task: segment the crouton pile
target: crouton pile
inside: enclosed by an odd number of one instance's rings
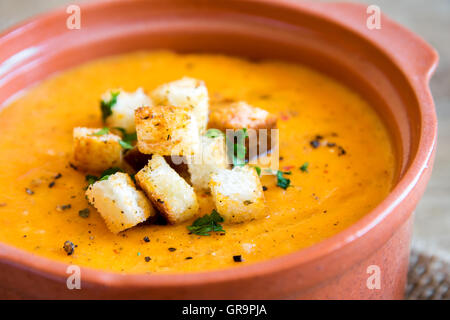
[[[196,193],[210,194],[217,211],[227,223],[240,223],[265,216],[265,200],[258,172],[247,164],[231,167],[224,130],[229,129],[271,129],[276,127],[276,118],[264,110],[241,102],[210,110],[208,92],[204,81],[185,77],[159,86],[148,95],[140,88],[133,92],[127,92],[122,89],[109,90],[102,95],[100,104],[104,128],[90,128],[76,127],[73,131],[73,165],[92,175],[107,171],[87,187],[86,196],[90,204],[97,209],[111,232],[117,233],[160,215],[170,224],[177,224],[193,219],[200,212]]]

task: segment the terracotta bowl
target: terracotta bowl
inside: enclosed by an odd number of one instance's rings
[[[191,274],[156,275],[122,275],[81,268],[82,290],[68,290],[66,286],[66,264],[49,260],[0,243],[0,297],[19,298],[138,298],[169,299],[199,298],[298,299],[311,298],[354,299],[401,299],[404,293],[414,208],[423,193],[431,172],[436,144],[436,116],[428,82],[438,62],[437,53],[419,37],[385,17],[381,16],[381,29],[368,30],[366,6],[345,3],[331,4],[263,0],[259,1],[241,0],[191,1],[173,0],[132,0],[99,2],[81,5],[81,30],[69,30],[66,26],[67,13],[62,9],[32,19],[0,35],[0,105],[22,90],[54,73],[96,58],[141,49],[166,48],[180,52],[216,52],[247,57],[252,59],[273,58],[300,62],[321,70],[352,87],[369,100],[386,122],[395,140],[398,153],[398,181],[389,196],[365,217],[344,231],[312,247],[268,261],[226,270]],[[381,289],[369,289],[367,283],[374,265],[380,267]]]

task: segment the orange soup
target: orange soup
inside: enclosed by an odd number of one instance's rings
[[[286,254],[313,245],[345,229],[373,209],[392,189],[395,171],[394,147],[388,132],[379,116],[361,96],[333,79],[307,67],[275,61],[252,62],[233,57],[203,54],[180,55],[169,52],[140,52],[94,61],[57,75],[35,86],[0,112],[0,241],[44,257],[82,266],[123,273],[171,273],[203,271],[244,265]],[[266,218],[239,224],[222,223],[226,233],[214,233],[209,236],[190,234],[187,227],[192,221],[177,225],[142,224],[115,235],[109,231],[101,217],[85,198],[86,174],[70,165],[72,154],[72,129],[78,126],[98,128],[103,126],[99,105],[100,94],[113,87],[133,91],[141,86],[147,93],[159,85],[185,76],[205,80],[211,104],[228,99],[246,101],[278,116],[280,170],[289,172],[290,186],[286,189],[278,187],[276,176],[266,175],[261,177],[268,213]],[[200,215],[212,213],[213,204],[208,193],[198,193]],[[63,248],[66,239],[77,245],[72,255],[67,255]]]

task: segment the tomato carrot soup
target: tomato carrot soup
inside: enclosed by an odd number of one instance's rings
[[[393,186],[395,173],[395,151],[389,133],[379,116],[361,96],[333,79],[305,66],[273,61],[252,62],[233,57],[204,54],[181,55],[163,51],[133,53],[94,61],[52,77],[30,89],[0,112],[0,241],[44,257],[82,266],[123,273],[174,273],[203,271],[240,266],[290,253],[317,243],[345,229],[369,212],[387,196]],[[103,128],[99,103],[101,94],[113,87],[133,91],[140,87],[147,93],[160,85],[186,76],[203,80],[207,87],[211,106],[228,101],[245,101],[278,116],[280,169],[283,179],[290,179],[288,188],[280,187],[276,175],[261,175],[267,212],[266,217],[238,224],[222,223],[224,232],[213,232],[205,237],[188,231],[193,220],[173,225],[146,222],[116,234],[110,232],[101,216],[88,202],[85,195],[87,184],[86,173],[72,164],[72,132],[75,127]],[[212,212],[214,205],[209,192],[197,192],[201,216]],[[63,248],[66,240],[74,244],[71,255]]]

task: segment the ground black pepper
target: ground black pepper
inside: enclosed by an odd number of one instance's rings
[[[74,251],[75,247],[75,246],[72,242],[67,240],[67,241],[64,242],[63,248],[67,254],[68,255],[72,255]]]

